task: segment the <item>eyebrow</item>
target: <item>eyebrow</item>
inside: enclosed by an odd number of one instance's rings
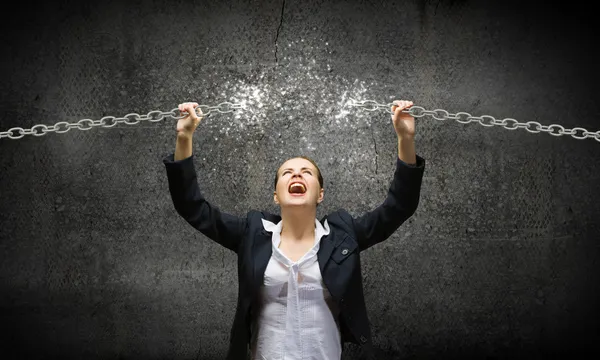
[[[291,168],[284,168],[286,169],[282,169],[281,173],[282,171],[282,173],[287,170],[294,170]],[[315,170],[312,169],[307,167],[304,167],[300,169],[302,170],[307,169],[313,171]]]

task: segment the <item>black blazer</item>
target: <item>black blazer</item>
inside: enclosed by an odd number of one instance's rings
[[[327,219],[331,232],[322,238],[317,256],[323,280],[332,297],[340,307],[340,324],[342,341],[360,344],[367,357],[373,357],[370,328],[364,300],[360,260],[360,252],[387,239],[416,211],[419,201],[425,160],[417,155],[417,165],[409,165],[397,158],[396,170],[386,198],[382,205],[354,219],[347,211],[340,209],[322,218],[321,224]],[[192,156],[175,162],[173,153],[163,159],[167,173],[170,192],[175,209],[189,224],[206,236],[238,254],[238,295],[236,312],[230,335],[230,342],[227,360],[247,359],[249,351],[248,347],[251,337],[251,317],[268,262],[272,254],[272,235],[264,229],[261,219],[265,219],[277,224],[282,218],[278,215],[250,210],[245,217],[237,217],[221,211],[204,199],[197,182],[197,176]]]

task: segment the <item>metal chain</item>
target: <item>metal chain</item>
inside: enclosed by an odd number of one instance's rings
[[[600,143],[600,130],[594,133],[580,127],[576,127],[571,129],[565,129],[563,126],[554,124],[546,126],[534,121],[520,123],[516,120],[511,118],[506,118],[502,120],[498,120],[489,115],[475,116],[465,112],[459,112],[452,114],[443,109],[427,110],[419,106],[412,106],[407,110],[401,112],[408,113],[415,118],[419,118],[428,115],[432,116],[434,119],[442,121],[449,119],[455,120],[461,123],[466,124],[472,122],[477,122],[483,126],[490,127],[496,125],[501,126],[508,130],[514,130],[518,128],[523,128],[532,133],[545,132],[554,136],[570,135],[574,138],[580,140],[588,138],[592,138]],[[384,104],[378,103],[372,100],[357,101],[351,98],[348,106],[358,107],[368,111],[384,110],[393,115],[391,109],[394,103]],[[581,131],[581,135],[576,134]],[[557,128],[557,132],[553,131]]]
[[[594,133],[580,127],[565,130],[564,126],[553,124],[546,127],[537,122],[531,121],[524,123],[519,123],[516,119],[508,118],[498,120],[489,115],[473,116],[465,112],[459,112],[454,115],[443,109],[427,110],[419,106],[413,106],[403,112],[417,118],[429,115],[435,119],[442,121],[452,119],[464,124],[472,122],[477,122],[483,126],[490,127],[496,125],[501,126],[508,130],[514,130],[518,128],[524,128],[531,133],[545,132],[554,136],[570,135],[574,138],[580,140],[588,138],[593,138],[600,143],[600,130]],[[140,115],[136,113],[131,113],[119,118],[107,116],[95,121],[90,119],[82,119],[75,123],[59,122],[52,126],[40,124],[34,126],[30,129],[24,129],[20,127],[14,127],[5,132],[0,132],[0,138],[20,139],[26,135],[41,136],[51,132],[64,133],[75,127],[81,130],[89,130],[93,127],[100,127],[110,128],[120,123],[131,125],[137,124],[141,121],[159,122],[167,116],[177,120],[185,117],[185,115],[177,116],[178,107],[168,112],[152,111],[145,115]],[[198,116],[198,110],[202,110],[203,115],[207,115],[213,112],[224,113],[230,113],[235,110],[244,108],[243,104],[236,104],[229,102],[223,102],[216,106],[200,105],[195,109]],[[393,115],[391,109],[394,103],[382,104],[371,100],[357,101],[352,98],[348,106],[357,107],[369,111],[384,110]],[[13,135],[12,131],[18,131],[19,135]],[[85,122],[89,122],[89,127],[84,127]],[[65,125],[64,131],[58,128]],[[109,125],[107,121],[114,121]],[[179,114],[187,114],[185,111]],[[41,132],[35,132],[39,128]],[[581,135],[576,134],[581,131]]]
[[[67,132],[72,128],[78,128],[81,130],[89,130],[93,127],[102,127],[109,128],[113,127],[119,123],[124,123],[128,125],[134,125],[142,121],[159,122],[166,116],[179,120],[187,116],[187,112],[180,112],[180,114],[186,114],[178,116],[177,113],[180,109],[176,108],[168,112],[152,111],[145,115],[140,115],[136,113],[131,113],[119,118],[108,116],[104,117],[99,120],[83,119],[75,123],[59,122],[52,126],[48,126],[41,124],[36,125],[29,129],[24,129],[20,127],[14,127],[5,132],[0,132],[0,138],[20,139],[26,135],[42,136],[52,132],[61,133]],[[203,116],[210,114],[211,112],[226,113],[230,113],[237,109],[243,108],[243,104],[236,104],[229,102],[223,102],[216,106],[200,105],[196,107],[196,115],[200,115],[198,110],[202,111]],[[16,136],[11,133],[18,130],[19,135]],[[83,127],[86,122],[89,122],[89,127]],[[60,130],[59,127],[65,125],[65,130]],[[35,132],[39,128],[42,132]],[[106,123],[113,120],[112,124]]]

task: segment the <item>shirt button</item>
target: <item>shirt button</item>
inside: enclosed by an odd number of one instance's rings
[[[348,249],[343,249],[342,254],[345,255],[348,253]]]
[[[360,339],[362,343],[366,343],[367,341],[367,339],[363,336],[361,336]]]

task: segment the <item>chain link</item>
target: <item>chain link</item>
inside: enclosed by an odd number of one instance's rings
[[[20,139],[26,135],[42,136],[52,132],[61,133],[67,132],[72,128],[77,128],[81,130],[89,130],[94,127],[98,127],[111,128],[120,123],[131,125],[137,124],[141,121],[157,122],[163,120],[165,116],[178,120],[183,118],[189,114],[181,111],[179,117],[176,113],[180,110],[176,108],[168,112],[164,112],[156,110],[152,111],[145,115],[141,115],[136,113],[130,113],[122,117],[106,116],[98,120],[86,119],[82,119],[75,123],[61,122],[48,126],[41,124],[36,125],[29,129],[24,129],[20,127],[14,127],[5,132],[0,132],[0,138]],[[204,117],[212,112],[224,113],[230,113],[235,110],[243,108],[243,104],[236,104],[229,102],[223,102],[216,106],[200,105],[196,107],[196,114],[200,117],[200,109]],[[20,135],[13,135],[13,131],[17,131]]]
[[[521,123],[514,119],[510,118],[499,120],[489,115],[475,116],[465,112],[459,112],[452,114],[443,109],[427,110],[419,106],[412,106],[408,109],[402,110],[403,113],[407,113],[416,118],[419,118],[428,115],[439,121],[443,121],[449,119],[465,124],[472,122],[476,122],[483,126],[489,127],[496,126],[501,126],[508,130],[514,130],[518,128],[523,128],[531,133],[545,132],[554,136],[570,135],[574,138],[580,140],[591,138],[600,142],[600,131],[592,132],[580,127],[576,127],[571,129],[566,129],[560,125],[554,124],[547,126],[542,125],[538,122],[532,121]],[[351,98],[348,106],[357,107],[369,111],[373,111],[384,110],[393,115],[391,108],[395,103],[382,104],[372,100],[357,101]]]
[[[411,106],[411,108],[401,111],[417,118],[428,115],[439,121],[450,119],[465,124],[476,122],[485,127],[501,126],[508,130],[523,128],[531,133],[545,132],[554,136],[570,135],[574,138],[580,140],[591,138],[600,142],[600,131],[592,132],[580,127],[565,129],[562,125],[553,124],[546,126],[534,121],[521,123],[514,119],[508,118],[499,120],[489,115],[475,116],[465,112],[458,112],[454,114],[442,109],[427,110],[419,106]],[[73,128],[77,128],[81,130],[89,130],[94,127],[110,128],[120,123],[131,125],[137,124],[141,121],[157,122],[163,120],[165,116],[178,120],[187,116],[187,112],[181,112],[177,115],[178,107],[168,112],[152,111],[145,115],[140,115],[136,113],[131,113],[119,118],[112,116],[106,116],[98,120],[82,119],[75,123],[59,122],[54,125],[48,126],[41,124],[36,125],[29,129],[24,129],[20,127],[14,127],[5,132],[0,132],[0,138],[20,139],[26,135],[42,136],[52,132],[64,133]],[[196,107],[196,114],[200,116],[199,109],[204,116],[214,112],[223,113],[229,113],[239,109],[246,108],[241,104],[236,104],[229,102],[222,102],[216,106],[200,105]],[[393,115],[391,109],[394,103],[382,104],[372,100],[357,101],[351,98],[348,106],[357,107],[369,111],[375,111],[384,110]],[[20,135],[12,135],[15,130]],[[64,125],[64,129],[59,128]]]

